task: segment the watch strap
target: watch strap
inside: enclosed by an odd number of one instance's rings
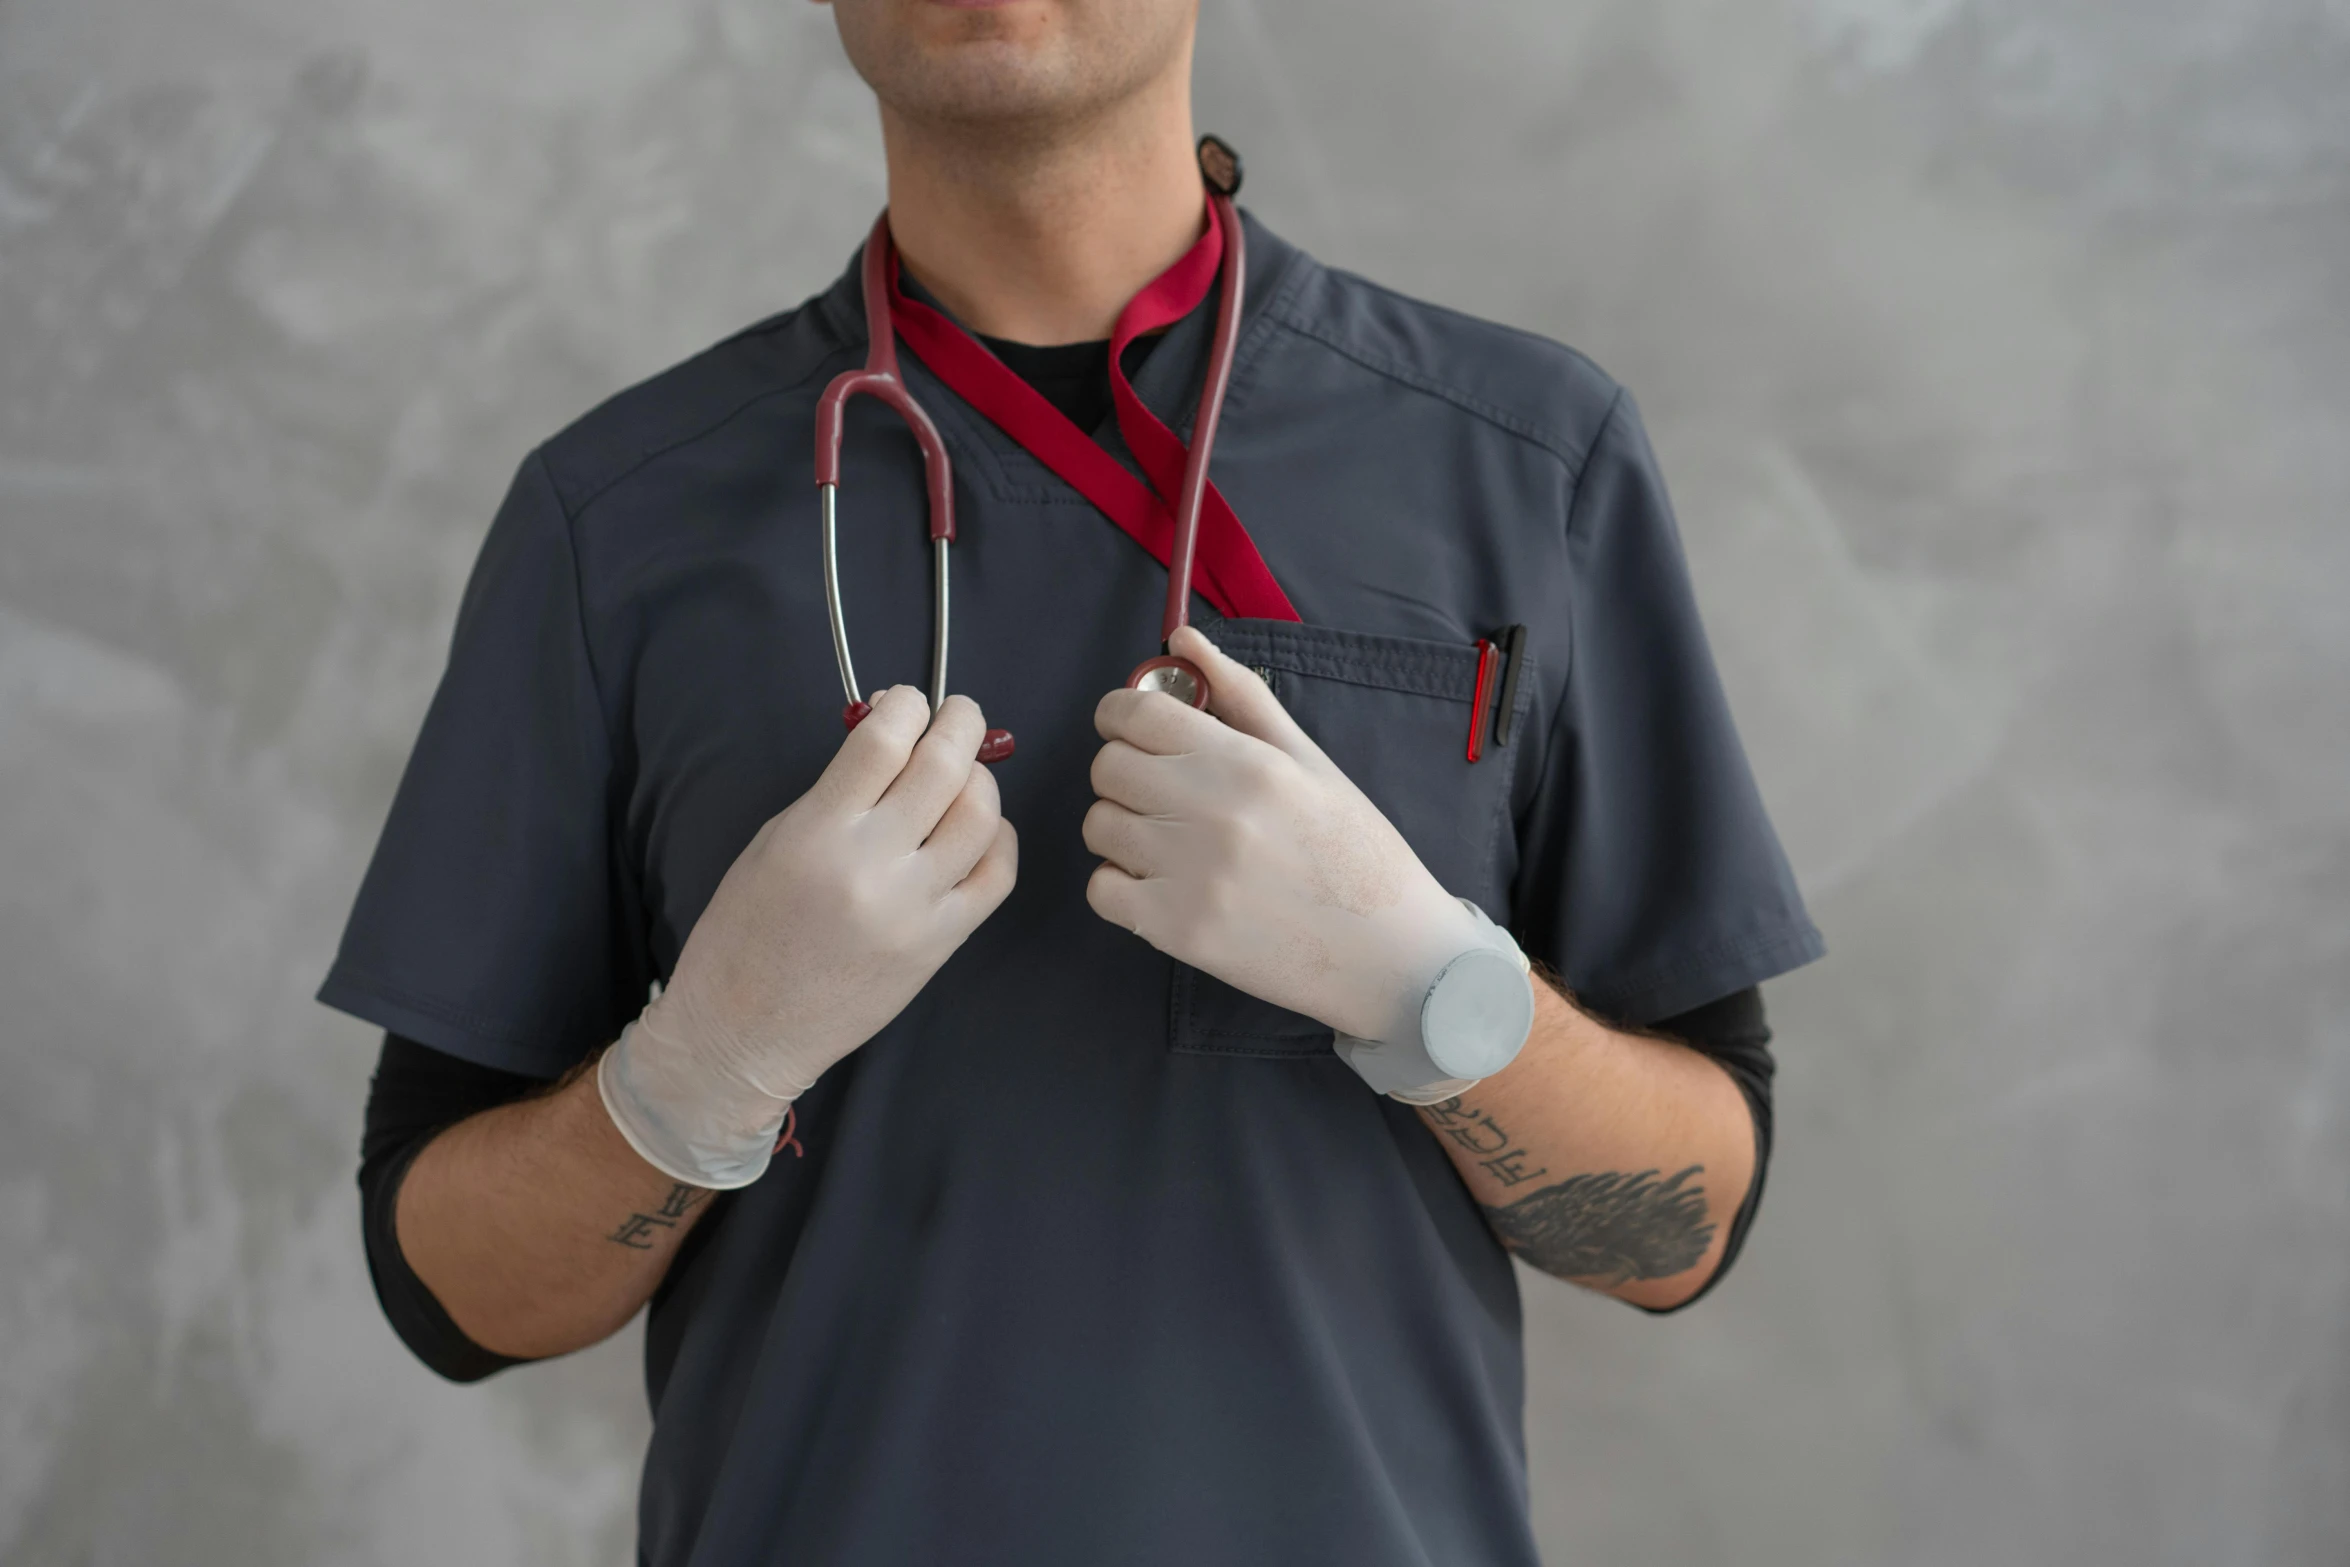
[[[1467,1077],[1439,1062],[1430,1051],[1427,1035],[1431,1005],[1442,1008],[1446,977],[1465,959],[1490,966],[1489,952],[1505,955],[1521,977],[1530,976],[1530,964],[1513,939],[1468,898],[1459,900],[1475,921],[1479,944],[1454,955],[1429,983],[1418,1008],[1413,1010],[1410,1037],[1373,1041],[1334,1030],[1334,1049],[1375,1091],[1412,1105],[1432,1104],[1457,1095],[1508,1064],[1523,1044],[1524,1030],[1504,1048],[1484,1049],[1476,1074]],[[1530,989],[1527,1012],[1530,1021]]]

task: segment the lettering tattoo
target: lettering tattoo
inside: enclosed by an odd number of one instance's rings
[[[1440,1133],[1478,1158],[1477,1162],[1499,1185],[1514,1186],[1548,1173],[1546,1168],[1528,1170],[1523,1167],[1528,1155],[1523,1148],[1512,1147],[1510,1135],[1486,1113],[1467,1107],[1458,1096],[1423,1109]]]
[[[1704,1167],[1693,1165],[1663,1180],[1658,1170],[1580,1174],[1503,1207],[1484,1207],[1489,1226],[1508,1248],[1548,1274],[1606,1288],[1637,1281],[1670,1278],[1699,1265],[1714,1235],[1702,1186],[1689,1183]]]
[[[680,1183],[674,1185],[656,1212],[633,1212],[606,1238],[617,1244],[639,1250],[654,1250],[662,1233],[676,1230],[682,1219],[711,1194],[700,1188]]]
[[[1506,1206],[1481,1205],[1490,1227],[1507,1248],[1546,1273],[1607,1289],[1634,1281],[1670,1278],[1699,1264],[1714,1235],[1702,1186],[1691,1182],[1704,1168],[1695,1164],[1664,1180],[1657,1170],[1579,1174],[1540,1189]],[[1547,1174],[1547,1168],[1526,1169],[1529,1156],[1491,1116],[1456,1097],[1422,1109],[1435,1130],[1475,1157],[1474,1162],[1502,1187],[1514,1187]]]
[[[1497,1157],[1478,1162],[1498,1183],[1506,1186],[1514,1186],[1547,1173],[1547,1167],[1529,1171],[1522,1166],[1527,1155],[1523,1149],[1511,1149]]]

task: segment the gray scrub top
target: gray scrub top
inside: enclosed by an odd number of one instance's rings
[[[1180,966],[1087,909],[1084,817],[1096,700],[1156,647],[1165,569],[907,355],[907,376],[951,446],[958,488],[952,683],[1019,738],[997,778],[1023,848],[1018,888],[892,1025],[824,1077],[799,1106],[799,1144],[698,1228],[652,1304],[645,1371],[655,1422],[641,1494],[641,1560],[658,1567],[768,1563],[1531,1564],[1516,1277],[1431,1132],[1335,1058],[1328,1029]],[[1822,950],[1753,784],[1703,637],[1666,495],[1630,397],[1571,349],[1417,302],[1323,266],[1249,219],[1248,312],[1213,471],[1303,624],[1197,618],[1222,647],[1253,666],[1453,892],[1476,900],[1601,1013],[1634,1023],[1675,1015],[1805,963]],[[321,999],[384,1028],[477,1063],[552,1078],[610,1041],[669,969],[720,877],[760,824],[808,788],[842,737],[819,563],[812,424],[818,392],[865,351],[855,267],[827,292],[605,403],[528,457],[492,527],[461,606],[450,658]],[[867,684],[926,681],[929,559],[914,446],[886,409],[862,399],[848,413],[841,550],[853,639]],[[1466,760],[1478,641],[1516,623],[1530,632],[1508,743]],[[1174,327],[1137,376],[1143,400],[1187,434],[1213,301]]]

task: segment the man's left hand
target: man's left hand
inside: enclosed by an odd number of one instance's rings
[[[1397,830],[1298,726],[1258,676],[1187,626],[1176,633],[1169,648],[1205,672],[1212,696],[1206,713],[1162,693],[1114,689],[1097,706],[1096,725],[1105,742],[1090,771],[1098,798],[1083,822],[1084,843],[1104,860],[1088,883],[1088,902],[1101,917],[1135,932],[1161,951],[1251,994],[1366,1039],[1410,1037],[1421,998],[1444,963],[1479,941],[1474,918],[1432,877]]]

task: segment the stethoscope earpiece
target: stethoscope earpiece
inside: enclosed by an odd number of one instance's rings
[[[1229,199],[1237,196],[1241,187],[1244,173],[1242,160],[1238,152],[1220,138],[1212,134],[1201,136],[1197,145],[1197,158],[1204,181],[1212,191]]]

